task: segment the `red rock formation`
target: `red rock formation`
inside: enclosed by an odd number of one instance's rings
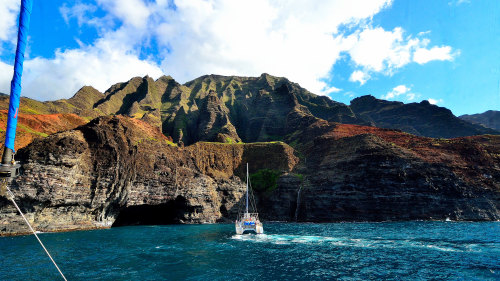
[[[20,113],[18,119],[18,125],[16,135],[15,150],[19,149],[27,145],[37,138],[45,137],[56,132],[68,130],[87,123],[86,120],[74,114],[24,114]],[[0,110],[0,142],[3,147],[3,142],[5,138],[5,131],[7,119],[7,110]]]

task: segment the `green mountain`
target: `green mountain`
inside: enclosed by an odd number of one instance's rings
[[[330,121],[354,124],[368,124],[355,116],[349,107],[325,97],[315,95],[285,78],[276,77],[263,73],[260,77],[245,77],[210,75],[204,76],[181,85],[169,76],[164,76],[155,81],[150,77],[136,77],[126,82],[113,85],[103,94],[90,87],[85,87],[80,90],[70,99],[51,102],[38,102],[27,98],[22,101],[26,106],[20,110],[34,113],[71,112],[90,118],[97,116],[121,114],[143,120],[161,129],[164,134],[171,136],[175,142],[181,142],[187,145],[200,141],[237,142],[253,142],[283,140],[289,140],[300,128],[308,125],[320,118]]]
[[[97,102],[105,97],[104,95],[94,88],[90,86],[83,86],[71,99],[63,99],[52,101],[41,102],[30,98],[21,97],[19,112],[23,114],[46,114],[69,113],[74,113],[87,118],[87,119],[96,117],[101,115],[93,108]],[[8,110],[9,100],[9,95],[0,95],[0,110]]]
[[[42,102],[22,97],[20,113],[33,114],[74,113],[89,120],[98,116],[113,115],[124,115],[143,120],[160,129],[164,134],[172,137],[174,142],[190,145],[199,141],[242,142],[284,141],[292,143],[303,137],[304,130],[314,123],[319,128],[329,122],[363,125],[397,129],[420,136],[447,138],[485,134],[498,134],[497,131],[464,121],[454,116],[448,109],[432,105],[426,102],[408,104],[379,100],[371,96],[365,96],[353,100],[349,106],[332,100],[328,97],[316,95],[283,77],[275,77],[264,73],[258,77],[248,77],[209,75],[202,76],[182,85],[169,76],[163,76],[156,80],[149,77],[135,77],[126,82],[114,84],[104,94],[89,86],[82,87],[72,98],[46,102]],[[7,109],[8,96],[0,96],[0,109]]]

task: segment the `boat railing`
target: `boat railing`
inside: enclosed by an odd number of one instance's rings
[[[243,220],[253,218],[257,220],[259,219],[258,215],[259,217],[258,213],[246,213],[242,215],[241,218]]]

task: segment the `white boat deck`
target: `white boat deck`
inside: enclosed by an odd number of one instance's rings
[[[263,226],[261,222],[259,221],[257,213],[245,213],[241,219],[237,220],[236,219],[235,225],[236,229],[236,233],[240,235],[243,234],[248,233],[263,234]]]

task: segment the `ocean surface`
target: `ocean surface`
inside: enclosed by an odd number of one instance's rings
[[[265,235],[235,235],[233,224],[146,226],[122,227],[102,230],[39,234],[68,280],[378,280],[500,280],[500,222],[388,222],[384,223],[340,223],[318,224],[284,223],[265,223]],[[33,236],[0,237],[0,280],[60,280],[57,272]]]

